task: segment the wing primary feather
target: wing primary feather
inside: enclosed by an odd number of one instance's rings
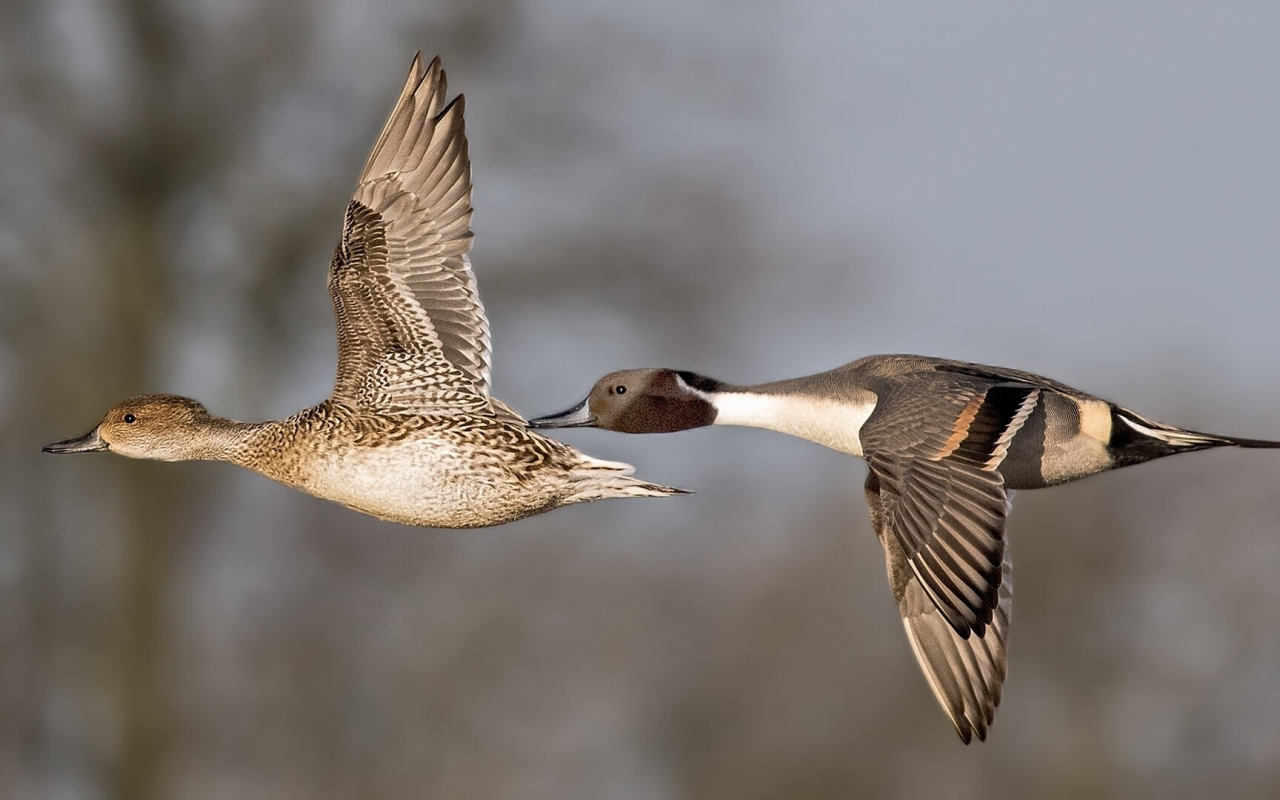
[[[470,165],[465,133],[465,100],[461,95],[448,100],[446,76],[437,57],[424,71],[420,56],[415,59],[398,100],[369,155],[354,192],[343,237],[331,268],[330,287],[339,328],[339,365],[333,400],[354,406],[438,413],[489,406],[489,328],[466,255],[472,242]]]

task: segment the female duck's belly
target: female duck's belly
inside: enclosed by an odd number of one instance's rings
[[[299,487],[318,496],[383,519],[409,525],[449,528],[482,527],[512,521],[546,508],[555,501],[540,480],[518,480],[508,463],[496,454],[478,459],[473,449],[462,453],[440,442],[416,441],[367,447],[355,446],[326,455],[305,477]]]

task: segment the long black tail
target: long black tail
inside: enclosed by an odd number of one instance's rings
[[[1243,448],[1280,448],[1280,441],[1263,440],[1233,437],[1219,437],[1230,445]]]
[[[1127,409],[1112,405],[1112,430],[1108,447],[1119,466],[1139,463],[1169,455],[1226,446],[1246,448],[1280,448],[1280,441],[1264,440],[1230,437],[1182,429],[1149,420]]]

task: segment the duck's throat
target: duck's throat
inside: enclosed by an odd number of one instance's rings
[[[717,411],[714,425],[732,425],[762,428],[803,438],[851,455],[863,456],[860,432],[862,427],[875,408],[874,396],[861,403],[795,394],[761,394],[745,391],[726,391],[713,394],[710,399]]]

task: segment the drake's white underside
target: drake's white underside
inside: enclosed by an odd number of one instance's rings
[[[863,457],[860,429],[875,409],[874,400],[863,405],[798,395],[768,395],[748,393],[717,393],[707,396],[718,412],[713,424],[757,427],[797,436],[854,456]]]

